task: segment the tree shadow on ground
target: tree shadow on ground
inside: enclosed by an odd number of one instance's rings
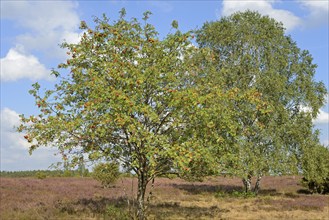
[[[232,185],[221,184],[217,185],[197,184],[192,183],[190,184],[172,184],[172,186],[181,190],[183,190],[193,195],[205,193],[219,193],[219,192],[227,194],[232,194],[238,192],[244,193],[244,187],[240,186]],[[271,195],[271,196],[283,194],[276,191],[278,190],[274,189],[260,189],[259,193],[257,194],[262,195]]]
[[[271,188],[272,189],[260,189],[258,195],[265,196],[280,196],[284,194],[280,192],[279,192],[275,189]]]
[[[106,219],[130,219],[129,216],[132,216],[136,207],[136,201],[129,200],[130,207],[128,206],[128,202],[127,198],[122,197],[118,198],[109,198],[104,197],[100,198],[81,198],[77,200],[73,201],[64,201],[60,200],[54,205],[60,212],[67,213],[70,215],[77,215],[83,213],[95,216],[100,216]],[[229,212],[229,210],[221,209],[216,206],[206,207],[190,206],[186,207],[181,205],[180,202],[162,202],[158,203],[153,203],[147,204],[147,214],[153,218],[150,219],[174,219],[178,217],[186,219],[218,218],[222,213]],[[109,215],[109,211],[111,212]]]
[[[236,190],[234,191],[242,190],[242,187],[238,186],[228,185],[214,185],[200,184],[196,184],[190,183],[192,184],[172,184],[173,187],[178,189],[183,190],[191,194],[195,194],[193,195],[204,193],[214,193],[220,191],[225,191],[227,192],[232,191]]]
[[[307,189],[300,189],[296,191],[298,192],[296,193],[300,194],[304,194],[309,195],[313,193],[309,190]]]
[[[125,207],[127,203],[127,199],[122,197],[116,198],[111,198],[102,197],[98,198],[80,198],[74,201],[65,201],[59,200],[55,203],[55,207],[61,211],[59,212],[65,212],[69,214],[88,213],[98,214],[103,213],[107,210],[106,209],[109,205],[113,205],[114,207],[121,208]]]
[[[226,209],[222,209],[217,206],[206,207],[192,206],[181,206],[179,202],[165,202],[157,204],[152,204],[148,207],[150,207],[150,212],[149,214],[155,219],[174,219],[178,217],[179,215],[179,218],[190,219],[205,219],[203,218],[211,219],[218,218],[220,217],[222,213],[228,212],[230,211]]]

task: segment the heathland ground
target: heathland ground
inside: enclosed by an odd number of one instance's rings
[[[201,182],[188,182],[178,178],[171,179],[165,178],[156,179],[148,207],[148,213],[149,219],[299,219],[329,219],[329,195],[315,195],[308,194],[304,187],[300,184],[301,176],[284,176],[280,177],[263,177],[262,188],[258,196],[243,193],[241,180],[237,178],[223,177],[210,177]],[[120,178],[111,188],[103,188],[100,183],[91,178],[67,177],[49,177],[42,179],[31,177],[17,178],[0,177],[1,190],[0,219],[4,220],[21,219],[102,219],[129,219],[129,212],[135,205],[132,199],[136,193],[138,179],[131,177]]]

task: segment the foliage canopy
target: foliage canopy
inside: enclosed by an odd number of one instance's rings
[[[202,28],[197,31],[197,41],[201,48],[208,48],[213,51],[217,74],[223,81],[224,90],[239,89],[240,93],[247,91],[254,90],[261,101],[261,105],[254,105],[242,100],[232,100],[236,114],[235,120],[240,129],[232,143],[230,143],[229,151],[223,152],[230,157],[220,156],[221,163],[227,164],[227,172],[241,177],[250,180],[251,176],[261,176],[268,173],[274,174],[295,173],[301,150],[309,144],[306,140],[313,135],[313,128],[312,119],[317,116],[320,108],[324,103],[324,97],[327,92],[322,82],[315,82],[314,77],[316,67],[311,56],[308,51],[299,49],[290,36],[286,36],[282,24],[267,16],[263,16],[256,12],[248,11],[241,13],[237,13],[214,22],[206,22]]]

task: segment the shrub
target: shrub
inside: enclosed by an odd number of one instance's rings
[[[83,177],[89,177],[90,175],[88,168],[87,170],[86,168],[83,172]]]
[[[171,179],[177,178],[177,174],[166,174],[165,177]]]
[[[317,181],[310,179],[310,180],[303,177],[302,182],[304,186],[308,187],[309,191],[312,193],[328,194],[329,192],[329,178],[327,178],[323,181]]]
[[[37,173],[36,171],[35,177],[39,179],[45,179],[47,177],[46,173],[38,171]]]
[[[302,160],[303,180],[303,184],[309,189],[311,193],[320,193],[324,194],[329,193],[329,165],[328,161],[329,155],[329,149],[321,145],[317,145],[307,149],[304,153]]]
[[[65,170],[63,173],[63,177],[72,177],[74,173],[70,170]]]
[[[119,178],[120,174],[119,169],[119,165],[115,163],[101,163],[97,165],[93,168],[93,170],[92,177],[97,180],[100,181],[103,186],[103,187],[107,188],[109,187]]]

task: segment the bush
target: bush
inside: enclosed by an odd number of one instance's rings
[[[319,193],[324,194],[329,193],[329,165],[328,161],[329,155],[329,149],[321,145],[317,145],[307,149],[304,153],[302,160],[303,180],[303,184],[309,189],[311,193]]]
[[[120,174],[119,169],[119,165],[115,163],[101,163],[97,165],[93,168],[93,170],[92,177],[97,180],[100,181],[103,186],[103,187],[107,188],[109,187],[119,178]]]
[[[166,174],[165,177],[170,179],[174,179],[177,178],[177,174]]]
[[[63,177],[73,177],[74,175],[74,173],[70,170],[65,170],[63,173]]]
[[[47,177],[46,173],[38,171],[37,173],[36,171],[35,177],[39,179],[45,179]]]
[[[317,182],[313,180],[309,180],[304,177],[303,176],[302,182],[304,186],[308,187],[309,191],[312,193],[316,193],[325,194],[329,193],[329,178],[327,178],[323,181],[319,182]]]
[[[88,168],[87,170],[86,168],[83,172],[83,177],[89,177],[90,175]]]

